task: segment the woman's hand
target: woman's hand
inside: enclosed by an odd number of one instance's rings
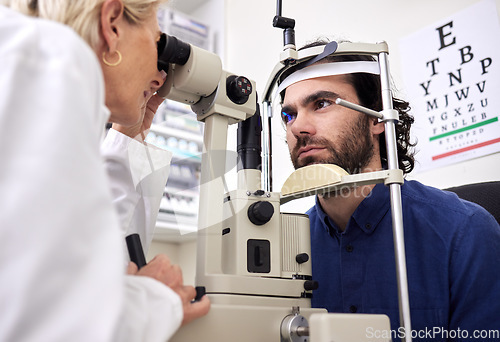
[[[196,289],[192,286],[187,286],[183,284],[182,271],[178,265],[172,265],[169,259],[166,255],[160,254],[153,258],[150,262],[139,270],[137,270],[137,266],[131,262],[127,269],[127,274],[151,277],[161,282],[169,287],[180,296],[183,306],[183,317],[182,326],[197,318],[201,317],[207,314],[210,308],[210,302],[207,296],[203,296],[201,300],[197,302],[192,302],[196,295]]]
[[[112,128],[134,139],[138,140],[142,142],[146,138],[147,132],[150,128],[155,114],[159,106],[164,100],[160,95],[154,94],[148,101],[146,106],[144,115],[140,121],[136,125],[132,126],[124,126],[119,124],[113,123]]]

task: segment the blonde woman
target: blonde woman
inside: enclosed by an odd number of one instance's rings
[[[144,145],[143,137],[161,100],[153,94],[163,83],[166,75],[158,70],[156,43],[160,35],[156,14],[160,0],[3,0],[9,8],[0,5],[0,186],[2,193],[0,218],[0,341],[165,341],[182,325],[207,313],[210,305],[207,297],[192,305],[195,292],[192,286],[184,286],[180,269],[161,254],[138,271],[135,265],[129,265],[127,275],[122,265],[126,255],[122,240],[126,233],[139,231],[147,249],[158,203],[168,172],[169,154]],[[113,121],[113,128],[100,147],[104,124]]]

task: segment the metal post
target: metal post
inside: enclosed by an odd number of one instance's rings
[[[228,118],[217,113],[205,118],[204,147],[202,158],[199,205],[198,222],[197,245],[196,284],[204,287],[206,282],[205,277],[214,274],[222,274],[221,265],[221,229],[223,214],[224,180],[223,182],[227,141]]]
[[[262,125],[262,170],[263,190],[270,192],[273,192],[272,185],[272,137],[271,126],[272,110],[272,106],[270,102],[263,102]]]
[[[406,342],[411,342],[411,326],[409,297],[405,251],[403,221],[401,195],[401,185],[397,183],[389,184],[390,192],[393,232],[397,278],[400,319],[400,324],[405,330],[404,338]],[[379,58],[381,81],[382,101],[384,110],[393,110],[392,93],[390,85],[390,77],[387,53],[379,53]],[[388,169],[398,169],[399,165],[398,161],[396,139],[396,120],[389,120],[385,122],[385,134],[387,150]]]

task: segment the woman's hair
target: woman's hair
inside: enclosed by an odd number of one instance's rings
[[[94,50],[98,46],[99,40],[100,14],[102,5],[105,0],[10,0],[10,7],[18,11],[28,15],[56,21],[67,25],[74,29]],[[136,24],[146,20],[156,6],[166,2],[168,0],[121,0],[124,6],[124,15],[128,22],[132,24]]]
[[[406,174],[412,171],[415,163],[413,147],[417,144],[410,142],[410,129],[415,119],[409,114],[410,108],[409,103],[393,97],[393,108],[399,112],[399,120],[396,126],[396,138],[399,168]],[[361,105],[373,110],[378,111],[382,111],[382,105],[380,76],[366,73],[353,73],[346,75],[348,80],[355,89]],[[323,63],[349,61],[374,61],[375,57],[368,55],[337,55],[333,54],[326,57],[317,63]],[[379,135],[380,157],[383,162],[387,162],[387,155],[385,134]],[[326,40],[317,40],[302,47],[300,50],[317,46],[325,45],[330,42]]]

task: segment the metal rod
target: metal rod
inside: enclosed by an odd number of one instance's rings
[[[301,336],[299,337],[306,336],[310,336],[310,331],[309,327],[307,327],[299,326],[298,328],[297,326],[296,332],[297,336]]]
[[[380,113],[370,109],[361,106],[344,100],[340,98],[337,98],[335,102],[337,102],[335,103],[344,107],[352,109],[377,118],[382,119],[383,115]]]
[[[405,330],[404,339],[407,342],[411,342],[411,323],[407,274],[405,250],[401,194],[401,185],[397,183],[389,184],[390,193],[393,231],[397,279],[400,320],[400,326]],[[390,86],[390,77],[387,53],[379,53],[380,72],[382,99],[384,110],[393,110],[393,103],[392,92]],[[385,123],[385,134],[387,149],[387,153],[388,169],[394,169],[399,168],[396,139],[396,120],[387,120]]]
[[[272,134],[271,129],[272,107],[270,102],[264,102],[262,106],[263,111],[262,114],[262,172],[263,190],[270,192],[273,192],[272,185]]]
[[[277,16],[281,16],[282,14],[282,0],[277,0],[277,9],[276,14]]]

